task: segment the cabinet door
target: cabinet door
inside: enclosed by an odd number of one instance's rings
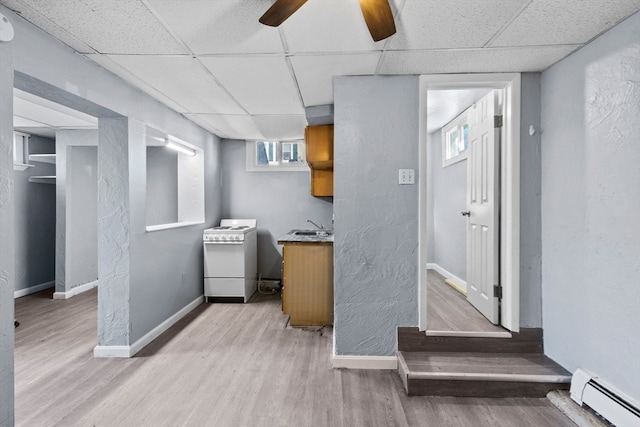
[[[311,195],[316,197],[320,197],[333,196],[333,170],[319,170],[311,169]]]
[[[285,259],[283,275],[286,279],[285,283],[286,295],[286,312],[290,317],[290,325],[295,326],[314,326],[331,325],[333,321],[333,247],[329,244],[293,244],[285,244]]]
[[[333,167],[333,125],[322,125],[318,126],[308,126],[305,130],[306,156],[308,162],[311,168],[320,169],[329,169]]]

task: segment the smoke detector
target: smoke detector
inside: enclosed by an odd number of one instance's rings
[[[13,27],[8,19],[4,15],[0,14],[0,41],[4,42],[8,42],[12,40],[14,36],[14,31]]]

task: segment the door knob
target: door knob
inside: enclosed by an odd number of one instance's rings
[[[460,213],[463,215],[461,216],[465,216],[470,217],[471,212],[469,211],[464,211]]]

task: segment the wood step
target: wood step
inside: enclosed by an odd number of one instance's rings
[[[399,327],[397,331],[398,335],[398,350],[406,352],[410,351],[425,352],[464,352],[479,353],[483,352],[490,353],[543,353],[542,329],[538,328],[521,329],[519,333],[507,332],[500,334],[490,334],[474,333],[470,334],[445,332],[440,333],[419,331],[417,327]]]
[[[545,397],[550,390],[569,389],[571,378],[571,374],[545,355],[538,353],[497,353],[479,352],[475,353],[461,352],[450,353],[446,352],[412,352],[398,351],[398,370],[408,395],[448,396],[467,397]]]

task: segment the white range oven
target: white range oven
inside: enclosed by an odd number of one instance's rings
[[[246,303],[257,289],[257,250],[256,219],[223,219],[219,226],[203,230],[204,261],[204,292],[205,302],[209,302],[209,298],[221,298],[228,300],[241,298]]]

